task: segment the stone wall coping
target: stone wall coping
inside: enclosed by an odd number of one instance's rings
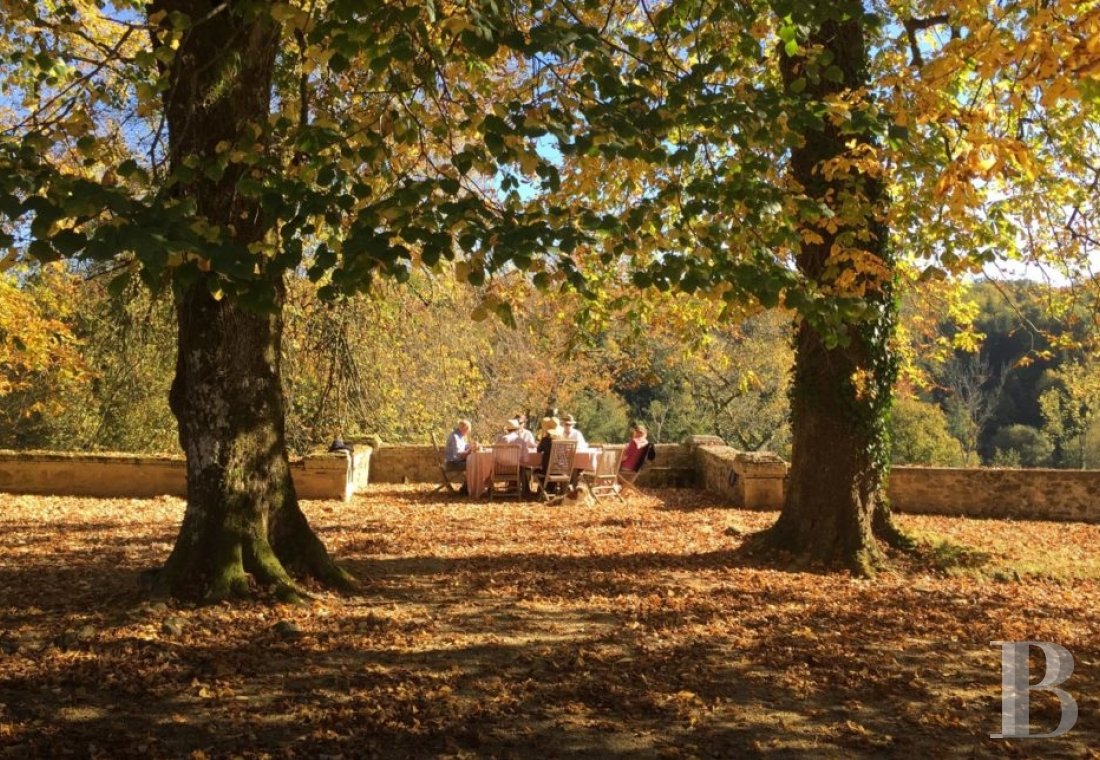
[[[683,445],[690,447],[726,447],[727,445],[720,437],[712,435],[689,435],[683,440]]]
[[[53,461],[60,462],[71,461],[84,462],[143,463],[154,463],[163,462],[167,463],[184,462],[186,458],[181,454],[137,454],[125,452],[100,451],[92,452],[72,451],[66,452],[39,450],[0,450],[0,460],[13,461]]]
[[[0,459],[42,459],[60,462],[71,460],[83,461],[100,459],[127,462],[145,462],[149,461],[184,462],[184,454],[137,454],[126,451],[50,451],[43,449],[28,449],[24,450],[0,449]],[[312,451],[302,456],[291,456],[290,461],[309,459],[342,459],[349,455],[347,451]]]
[[[160,463],[173,464],[186,462],[183,454],[139,454],[107,451],[85,452],[74,451],[64,452],[41,450],[0,450],[0,461],[96,462],[126,464],[155,464]],[[348,457],[347,452],[340,452],[313,452],[301,457],[290,457],[290,463],[294,464],[308,461],[311,465],[331,462],[338,469]]]
[[[774,464],[781,464],[786,466],[787,462],[777,455],[769,452],[747,452],[741,451],[736,454],[736,459],[741,462],[747,463]]]
[[[891,465],[891,471],[921,472],[920,471],[953,473],[960,474],[975,474],[979,475],[992,474],[1000,475],[1007,474],[1038,474],[1049,475],[1053,474],[1094,478],[1099,470],[1093,469],[1067,469],[1053,468],[993,467],[989,466],[975,467],[957,467],[914,465]]]

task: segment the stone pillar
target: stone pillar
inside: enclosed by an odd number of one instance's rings
[[[351,465],[349,469],[349,496],[357,492],[365,491],[369,483],[370,465],[373,448],[366,445],[356,446],[354,454],[351,458]]]
[[[781,510],[783,505],[785,480],[789,465],[777,455],[769,452],[741,452],[736,455],[730,477],[731,485],[737,493],[742,507],[746,509],[761,510]]]

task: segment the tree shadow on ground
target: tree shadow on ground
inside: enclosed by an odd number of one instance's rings
[[[673,637],[673,620],[624,612],[596,621],[576,619],[577,628],[557,638],[545,624],[506,641],[493,641],[524,622],[500,604],[474,615],[436,620],[381,615],[364,605],[331,626],[320,623],[290,641],[266,626],[225,646],[212,628],[196,631],[185,643],[125,637],[90,642],[76,651],[87,657],[59,658],[34,679],[5,678],[0,683],[0,698],[12,716],[37,726],[9,750],[86,754],[93,745],[115,757],[178,757],[198,750],[217,757],[235,754],[421,758],[468,754],[502,757],[728,757],[767,754],[783,757],[913,757],[948,748],[976,757],[999,755],[1007,745],[989,739],[999,717],[999,652],[976,643],[912,639],[884,620],[868,620],[847,611],[817,611],[823,626],[841,633],[823,642],[780,626],[749,641],[720,634]],[[1096,672],[1073,683],[1083,714],[1074,743],[1047,741],[1017,748],[1026,756],[1079,756],[1083,743],[1098,737]],[[1056,706],[1036,701],[1035,721],[1048,729],[1057,722]],[[134,659],[163,663],[154,677],[126,675]],[[778,607],[802,602],[795,593],[778,593],[769,602]],[[452,645],[448,633],[460,629],[480,643]],[[66,694],[55,694],[42,683],[65,683]]]
[[[688,529],[674,513],[570,510],[536,515],[549,532],[531,541],[532,519],[512,519],[507,535],[479,524],[469,511],[428,511],[421,534],[404,536],[406,511],[377,504],[356,512],[333,511],[332,539],[344,532],[339,553],[368,584],[362,597],[320,595],[305,608],[252,603],[197,608],[143,604],[134,579],[163,551],[152,546],[168,527],[157,523],[106,550],[121,533],[109,530],[101,543],[38,540],[67,533],[67,527],[39,526],[31,551],[15,559],[0,553],[0,630],[36,631],[42,642],[25,650],[0,652],[0,757],[184,758],[199,750],[211,757],[361,757],[640,758],[775,756],[800,758],[966,756],[1080,757],[1100,743],[1100,674],[1094,610],[1075,596],[1075,587],[892,576],[870,583],[835,574],[780,572],[741,551],[741,536],[722,536],[725,514],[715,517],[708,551],[691,542],[656,544],[652,536]],[[1080,666],[1066,687],[1079,701],[1079,724],[1066,739],[1010,744],[988,738],[999,728],[1000,653],[989,641],[1058,636],[1070,646]],[[1036,731],[1057,725],[1057,702],[1034,695]],[[57,635],[86,622],[93,628],[87,636],[59,640]],[[619,529],[639,531],[635,548],[627,549]],[[597,548],[583,543],[601,530],[612,538]],[[377,534],[385,535],[387,556],[375,556]],[[507,507],[492,513],[520,518],[527,513]]]

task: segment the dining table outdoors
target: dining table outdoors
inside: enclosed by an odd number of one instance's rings
[[[470,498],[481,498],[489,491],[493,460],[491,447],[486,447],[470,453],[466,460],[466,482]],[[576,450],[573,470],[594,470],[602,449],[598,447],[590,447]],[[521,467],[534,468],[540,466],[542,455],[534,448],[527,448],[521,455]]]

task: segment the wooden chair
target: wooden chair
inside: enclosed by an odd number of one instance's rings
[[[575,459],[577,442],[565,439],[552,440],[546,470],[536,470],[536,477],[541,498],[549,503],[559,502],[564,499],[565,492],[571,482]],[[549,494],[548,487],[552,484],[562,485],[562,493],[553,496]]]
[[[637,465],[632,470],[620,469],[618,473],[617,480],[623,490],[630,490],[639,495],[645,495],[636,487],[635,482],[639,473],[648,461],[652,461],[655,457],[656,451],[653,443],[649,442],[643,449],[643,453],[639,459]]]
[[[603,449],[597,458],[595,469],[591,471],[586,471],[582,474],[588,487],[589,493],[597,503],[602,496],[613,496],[625,502],[617,487],[618,479],[624,447],[610,447]]]
[[[499,492],[502,495],[513,495],[518,499],[522,494],[520,460],[522,447],[518,444],[494,444],[492,450],[492,466],[490,500],[498,493],[497,484],[503,484]]]
[[[465,482],[465,471],[462,469],[449,467],[437,442],[434,431],[430,431],[430,437],[436,457],[440,471],[441,483],[434,489],[433,493],[445,489],[450,493],[457,493],[458,489],[455,488],[451,478],[460,478],[458,485],[461,487]]]

